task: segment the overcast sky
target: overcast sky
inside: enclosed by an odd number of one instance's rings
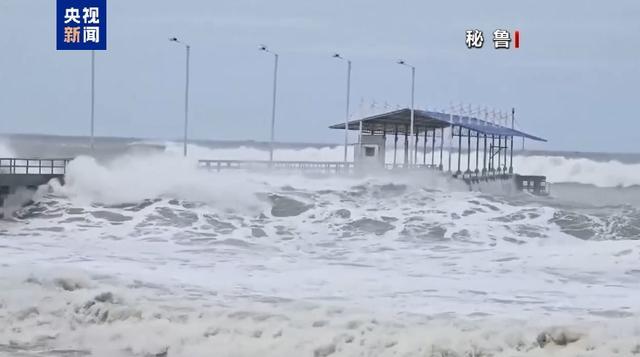
[[[184,82],[184,49],[167,39],[174,35],[192,44],[191,137],[203,139],[267,139],[270,118],[273,57],[256,49],[262,42],[281,54],[276,133],[278,141],[341,142],[341,133],[330,131],[327,126],[344,120],[345,64],[330,57],[336,51],[353,60],[352,114],[358,115],[361,102],[409,106],[410,70],[394,63],[399,57],[417,66],[416,107],[442,109],[461,102],[505,110],[515,106],[520,127],[550,140],[540,148],[585,151],[640,151],[637,145],[640,138],[639,92],[640,78],[640,1],[488,1],[268,0],[181,0],[108,0],[108,50],[96,54],[96,135],[181,138]],[[55,51],[55,0],[0,0],[0,132],[85,135],[89,129],[90,52]],[[492,49],[491,34],[497,28],[521,31],[521,49],[501,51]],[[466,29],[483,29],[486,42],[481,50],[468,50],[464,42]]]

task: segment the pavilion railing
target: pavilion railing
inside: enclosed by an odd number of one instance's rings
[[[64,175],[66,172],[66,168],[71,159],[44,159],[22,158],[0,158],[0,174],[33,175]]]

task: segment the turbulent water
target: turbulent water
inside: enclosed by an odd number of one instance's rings
[[[195,169],[195,162],[168,154],[126,157],[104,164],[84,156],[71,162],[64,187],[55,182],[40,188],[30,205],[21,208],[5,207],[5,219],[0,221],[0,355],[13,356],[593,356],[631,356],[640,354],[640,192],[636,163],[621,164],[597,179],[593,168],[608,164],[584,159],[549,159],[548,176],[555,181],[550,198],[538,198],[516,193],[507,185],[484,186],[477,192],[437,174],[390,174],[352,177],[234,172],[210,173]],[[538,171],[541,158],[524,157],[517,159]],[[249,155],[247,149],[234,149],[237,156]],[[231,149],[217,154],[230,156]]]

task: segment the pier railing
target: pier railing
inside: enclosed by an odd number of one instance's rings
[[[213,171],[218,171],[232,169],[249,169],[254,170],[269,169],[290,170],[313,171],[325,173],[331,173],[348,172],[353,170],[354,165],[350,162],[330,162],[324,161],[320,162],[314,161],[279,161],[257,160],[199,160],[199,167]]]
[[[431,164],[408,164],[408,165],[400,163],[393,164],[391,163],[387,163],[384,168],[388,170],[403,169],[407,168],[412,169],[428,169],[439,170],[439,165]]]
[[[39,159],[17,158],[0,158],[0,174],[40,175],[64,175],[66,172],[66,166],[71,159]]]
[[[285,170],[308,171],[327,173],[345,173],[353,171],[355,167],[354,162],[332,161],[279,161],[257,160],[199,160],[199,167],[213,171],[219,171],[233,169],[248,169],[255,170],[268,169]],[[415,164],[407,165],[399,163],[397,164],[385,164],[384,168],[388,170],[403,169],[407,168],[412,169],[428,169],[439,170],[439,165],[421,164]]]

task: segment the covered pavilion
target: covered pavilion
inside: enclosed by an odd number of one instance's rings
[[[512,128],[471,116],[424,110],[414,110],[413,131],[415,138],[413,142],[413,160],[409,161],[409,139],[411,131],[411,109],[405,108],[359,119],[348,122],[348,130],[359,131],[359,146],[372,142],[371,137],[383,137],[377,141],[385,143],[390,134],[393,138],[393,167],[431,167],[444,170],[443,157],[445,130],[450,133],[449,158],[448,170],[453,172],[453,176],[472,180],[481,178],[513,174],[513,137],[520,137],[531,140],[547,142],[543,138],[513,129],[514,110],[512,113]],[[401,165],[397,161],[397,145],[399,137],[404,137],[404,161]],[[453,170],[451,164],[451,154],[457,149],[457,170]],[[422,163],[418,164],[418,149],[422,138]],[[331,129],[345,129],[345,122],[330,126]],[[471,165],[472,149],[475,145],[475,169]],[[466,170],[463,172],[462,157],[466,153]],[[427,163],[427,150],[429,146],[431,155],[430,163]],[[439,160],[436,164],[436,145],[439,150]],[[457,148],[453,148],[452,143],[457,136]],[[380,151],[384,159],[384,143]],[[358,164],[358,156],[356,156],[356,164]],[[462,144],[466,144],[465,151]]]

